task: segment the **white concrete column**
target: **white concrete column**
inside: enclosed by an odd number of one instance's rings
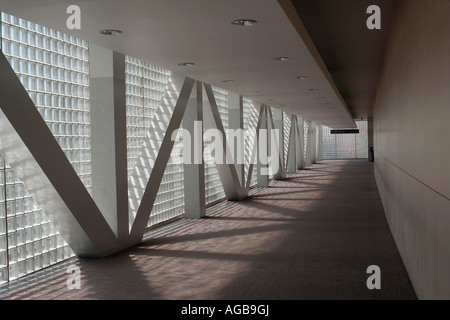
[[[316,129],[317,131],[316,124],[313,122],[311,122],[311,128],[310,132],[311,136],[311,163],[314,164],[316,163]]]
[[[312,129],[312,125],[311,121],[306,121],[306,123],[308,126],[307,134],[306,139],[307,146],[306,147],[306,161],[305,166],[307,167],[311,166],[312,162],[312,147],[311,149],[312,141],[312,137],[311,133]]]
[[[257,161],[257,186],[261,188],[269,187],[269,175],[265,173],[267,173],[269,169],[269,165],[261,161],[261,155],[267,160],[269,153],[269,138],[270,138],[268,134],[269,130],[268,121],[267,106],[262,105],[260,111],[262,116],[259,129],[257,132],[257,155],[256,153]]]
[[[274,180],[282,180],[286,178],[286,165],[287,159],[285,159],[284,154],[285,148],[290,147],[284,145],[284,132],[283,111],[275,108],[271,108],[268,112],[268,114],[272,119],[271,123],[274,130],[278,130],[279,134],[279,137],[277,142],[278,146],[279,160],[278,170],[274,174]],[[269,141],[271,144],[271,138]]]
[[[205,178],[204,173],[203,150],[203,96],[202,83],[197,81],[192,91],[191,96],[186,109],[182,123],[182,127],[190,133],[191,139],[191,149],[190,154],[192,155],[191,164],[184,164],[184,174],[185,208],[185,217],[189,219],[199,219],[206,216],[205,193]],[[200,163],[196,160],[201,159]],[[200,154],[195,155],[196,152]]]
[[[319,139],[318,144],[317,157],[316,162],[321,162],[323,159],[323,125],[319,125],[318,127],[319,133],[318,135]]]
[[[289,134],[290,135],[288,148],[287,171],[290,174],[295,174],[297,171],[297,159],[298,155],[297,148],[298,150],[297,143],[296,143],[298,139],[296,136],[296,129],[297,125],[296,122],[296,118],[295,116],[291,116],[291,126]]]
[[[91,151],[92,163],[92,197],[110,226],[120,241],[127,241],[129,233],[128,214],[127,151],[125,67],[125,56],[111,50],[91,44],[89,52],[90,56],[90,72],[91,128],[91,139],[92,147]]]
[[[297,152],[296,165],[298,170],[300,170],[304,168],[304,162],[305,164],[304,157],[304,127],[303,118],[297,116],[296,119],[296,131],[298,139],[296,146],[297,148]]]

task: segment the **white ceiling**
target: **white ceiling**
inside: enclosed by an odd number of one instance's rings
[[[0,0],[0,10],[43,25],[75,35],[88,41],[134,57],[140,58],[173,71],[245,96],[265,104],[280,108],[286,111],[334,128],[354,128],[355,124],[345,103],[333,83],[329,82],[330,77],[324,73],[284,12],[277,0],[97,0],[78,1],[74,0]],[[81,30],[68,30],[66,26],[68,15],[65,10],[72,4],[77,4],[81,9]],[[259,23],[251,27],[232,26],[231,21],[242,18],[256,19]],[[98,34],[100,30],[109,28],[120,29],[124,34],[117,36],[106,36]],[[195,62],[195,67],[179,67],[177,62]],[[290,57],[290,61],[282,62],[272,60],[280,55]],[[307,80],[296,80],[296,76],[308,76]],[[320,89],[316,93],[309,90],[314,88]],[[233,83],[221,82],[232,79]],[[257,90],[260,94],[250,94]]]

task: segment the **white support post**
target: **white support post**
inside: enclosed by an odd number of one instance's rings
[[[279,134],[279,138],[277,142],[278,146],[279,161],[278,170],[274,174],[274,180],[282,180],[286,178],[286,165],[287,159],[284,159],[284,154],[285,148],[290,147],[284,145],[284,131],[283,112],[282,110],[273,108],[268,108],[268,115],[269,123],[274,130],[278,130]],[[272,139],[269,138],[270,144]],[[270,138],[271,133],[269,133]]]
[[[119,243],[127,243],[129,234],[128,211],[127,154],[126,105],[125,70],[125,56],[111,50],[92,44],[89,51],[90,57],[90,89],[91,111],[91,139],[92,147],[91,151],[92,165],[92,196],[104,217],[118,238]]]
[[[196,163],[195,158],[203,159],[203,96],[202,83],[197,81],[193,90],[184,115],[183,122],[183,128],[189,132],[192,139],[199,139],[196,141],[191,141],[190,152],[193,156],[190,164],[184,164],[184,180],[183,178],[185,197],[185,217],[189,219],[199,219],[206,216],[205,193],[205,185],[204,162]],[[195,152],[202,153],[195,156]]]
[[[260,105],[255,106],[255,107],[259,112],[255,135],[256,135],[254,144],[253,149],[251,153],[250,159],[250,163],[247,176],[246,179],[246,193],[248,194],[250,188],[251,180],[253,174],[259,175],[259,168],[258,164],[259,160],[258,151],[259,149],[258,144],[260,132],[261,127],[264,121],[264,106]],[[254,170],[255,166],[256,164],[256,170]],[[257,180],[259,180],[258,177]]]
[[[312,151],[312,136],[311,132],[312,130],[312,126],[311,121],[306,121],[306,123],[308,126],[308,128],[306,138],[306,144],[307,142],[306,151],[306,159],[305,163],[306,167],[307,167],[311,166],[312,162],[312,155],[311,157]]]
[[[317,141],[316,137],[317,127],[315,123],[313,122],[311,123],[312,127],[311,134],[311,139],[312,143],[311,144],[311,163],[314,164],[316,163],[316,139]]]
[[[319,133],[318,135],[319,139],[318,144],[317,157],[316,161],[319,162],[321,162],[323,159],[323,125],[319,125],[318,127]]]
[[[269,186],[269,175],[267,174],[269,171],[269,163],[262,163],[261,156],[266,159],[268,159],[269,151],[269,139],[268,113],[267,106],[263,105],[261,108],[261,113],[262,117],[259,130],[257,136],[257,151],[256,155],[257,159],[257,185],[261,188],[265,188]]]
[[[304,159],[304,126],[303,119],[304,118],[296,116],[298,117],[295,117],[296,123],[295,130],[296,128],[296,134],[298,138],[297,145],[296,143],[297,150],[297,154],[296,165],[298,170],[302,170],[304,167],[305,162]]]
[[[297,159],[296,159],[298,155],[297,153],[296,132],[297,132],[296,127],[297,127],[296,122],[296,118],[295,116],[291,116],[291,126],[289,134],[290,134],[289,140],[287,166],[287,170],[289,174],[295,174],[297,171]]]

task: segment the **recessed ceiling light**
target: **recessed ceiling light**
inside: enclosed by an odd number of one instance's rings
[[[287,61],[291,58],[287,57],[276,57],[274,58],[273,59],[273,60],[278,61]]]
[[[119,35],[123,33],[121,30],[113,29],[107,29],[103,30],[100,30],[99,33],[103,35]]]
[[[253,94],[258,94],[261,92],[257,91],[251,91],[248,93]]]
[[[317,99],[321,100],[325,100],[328,98],[326,97],[320,97]]]
[[[195,63],[189,62],[181,62],[183,63],[178,63],[179,66],[189,67],[191,66],[195,66]]]
[[[276,99],[270,98],[268,99],[265,100],[267,101],[274,101]]]
[[[233,80],[223,80],[222,83],[232,83],[235,81]]]
[[[314,89],[309,89],[309,91],[314,92],[320,91],[318,90],[320,89],[312,88]]]
[[[257,22],[256,20],[248,19],[239,19],[232,21],[232,23],[230,24],[241,26],[247,27],[255,25]]]
[[[309,78],[306,76],[298,76],[294,78],[298,80],[304,80]]]

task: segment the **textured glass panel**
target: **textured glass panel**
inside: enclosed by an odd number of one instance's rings
[[[5,195],[5,181],[6,183],[5,174],[5,163],[3,157],[0,156],[0,284],[8,281],[8,265],[7,246],[8,236],[6,232],[7,230],[6,208]]]
[[[327,127],[323,127],[323,160],[348,159],[368,159],[368,121],[355,121],[360,132],[359,134],[331,134],[331,129]]]
[[[336,140],[336,136],[338,135],[332,135],[330,132],[330,128],[324,126],[323,129],[323,158],[324,160],[328,160],[337,159]]]
[[[283,134],[284,140],[283,138],[284,144],[284,164],[287,164],[287,160],[288,154],[291,126],[291,115],[290,115],[285,112],[283,112]]]
[[[0,214],[0,268],[4,268],[4,273],[0,277],[1,282],[2,276],[7,275],[9,270],[9,280],[13,280],[43,268],[44,267],[40,262],[42,252],[60,248],[66,253],[51,261],[54,263],[62,261],[70,257],[75,256],[73,252],[42,211],[33,200],[32,196],[26,189],[24,185],[15,175],[13,170],[8,165],[0,155],[0,175],[4,178],[0,179],[3,190],[11,190],[6,201],[0,201],[0,205],[3,209]],[[7,279],[3,278],[5,282]]]
[[[152,130],[152,126],[159,126],[161,121],[170,121],[170,114],[159,119],[155,116],[166,90],[172,72],[162,68],[132,57],[126,56],[126,92],[127,114],[127,142],[128,176],[131,177],[138,160],[142,148],[150,130]],[[175,163],[171,157],[166,167],[159,189],[147,226],[150,227],[179,216],[184,213],[184,199],[183,166],[182,164]],[[163,137],[159,137],[159,141],[152,141],[149,145],[153,148],[152,152],[157,153],[157,147],[162,141]],[[146,186],[139,186],[143,188]]]
[[[308,137],[309,127],[308,122],[304,120],[303,124],[304,130],[304,146],[303,144],[304,150],[304,159],[305,163],[307,162],[308,152],[309,145],[308,144]]]
[[[89,125],[89,101],[85,93],[89,90],[89,70],[87,58],[87,42],[79,41],[78,51],[85,52],[83,57],[72,57],[72,52],[68,51],[63,57],[57,51],[59,46],[64,46],[63,40],[50,37],[56,32],[7,14],[1,13],[1,35],[3,52],[52,132],[87,188],[90,190],[90,156],[82,156],[90,151],[90,130],[85,130]],[[0,282],[13,280],[45,267],[41,255],[44,250],[56,250],[60,247],[64,254],[48,262],[55,263],[74,256],[73,252],[51,224],[49,220],[35,202],[24,185],[16,176],[13,170],[0,155]],[[86,114],[80,122],[74,119],[73,114],[80,110]],[[47,241],[51,237],[59,239],[59,245],[54,241]],[[78,92],[83,92],[85,97],[78,97]],[[57,77],[62,74],[71,76]],[[81,65],[83,70],[78,70]],[[47,247],[42,247],[43,242]],[[63,62],[62,66],[57,64]]]
[[[214,160],[210,152],[205,152],[204,162],[205,172],[205,190],[206,204],[209,204],[215,201],[222,199],[226,197]],[[212,88],[222,122],[225,131],[225,133],[229,126],[228,117],[228,91],[215,87]],[[205,150],[209,146],[211,142],[205,140],[204,144]]]
[[[127,115],[127,142],[128,164],[129,177],[135,165],[145,139],[147,131],[151,129],[151,123],[161,100],[164,94],[171,75],[170,71],[132,57],[126,56],[126,93]]]
[[[90,153],[90,129],[89,104],[89,77],[88,44],[84,41],[78,39],[77,44],[70,43],[71,37],[57,37],[57,31],[2,13],[1,17],[2,29],[2,42],[3,52],[26,89],[47,124],[88,190],[91,191],[91,176],[90,169],[81,172],[80,168],[91,167],[90,157],[82,157],[81,154]],[[75,111],[81,113],[77,118],[72,117]]]
[[[356,137],[356,158],[359,159],[368,159],[369,157],[368,133],[368,121],[356,121],[356,123],[360,132]]]
[[[337,159],[355,159],[356,157],[356,135],[354,134],[339,134],[336,138]]]

